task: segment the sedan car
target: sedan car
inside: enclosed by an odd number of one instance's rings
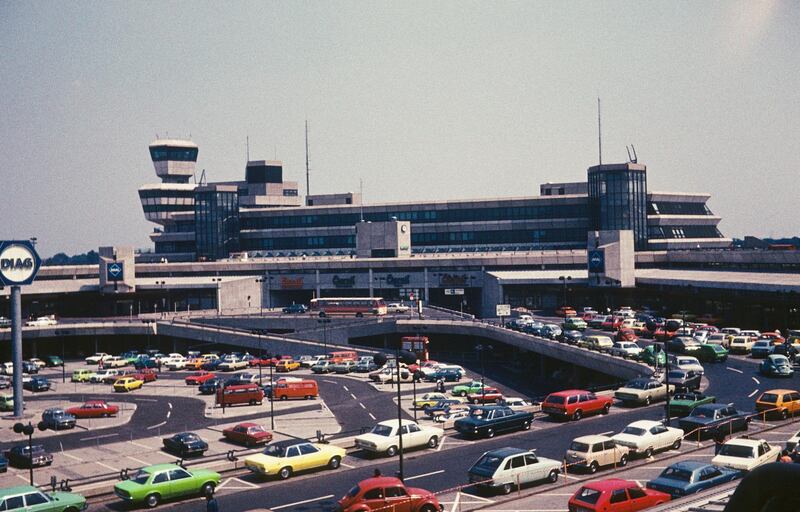
[[[259,444],[272,442],[273,435],[262,426],[255,423],[245,422],[223,430],[223,435],[226,439],[236,443],[243,444],[248,447]]]
[[[614,478],[610,479],[585,483],[568,501],[569,511],[594,512],[638,512],[662,504],[671,500],[671,496],[666,493],[641,487],[637,482]]]
[[[261,476],[276,476],[282,480],[287,479],[297,472],[318,468],[326,467],[330,469],[338,469],[346,453],[345,449],[331,444],[320,444],[294,439],[273,443],[267,446],[262,453],[247,457],[244,461],[245,466],[249,470]]]
[[[702,378],[701,375],[692,370],[670,370],[666,377],[666,381],[669,386],[674,386],[677,391],[694,391],[700,388]]]
[[[648,459],[656,451],[668,449],[676,450],[680,448],[684,433],[681,429],[669,427],[658,421],[640,420],[629,424],[621,433],[611,436],[616,445],[627,447],[633,455],[641,455]]]
[[[723,362],[727,360],[729,352],[725,347],[720,344],[707,343],[702,345],[695,355],[700,361],[707,362]]]
[[[430,512],[443,510],[435,494],[425,489],[406,487],[402,481],[397,478],[391,477],[376,476],[359,482],[338,502],[338,510],[342,512],[362,512],[366,510],[382,511],[387,510],[393,510],[407,512]]]
[[[731,439],[724,443],[719,452],[710,462],[722,467],[744,471],[750,471],[761,465],[779,461],[781,452],[781,448],[777,446],[771,445],[765,440],[739,438],[737,439]]]
[[[523,484],[545,480],[553,483],[557,482],[562,461],[539,457],[532,451],[510,447],[506,447],[486,452],[468,469],[469,481],[479,489],[508,494]]]
[[[581,339],[582,339],[583,335],[582,331],[578,330],[565,330],[558,339],[565,343],[569,344],[574,345],[578,344]]]
[[[466,397],[468,394],[480,392],[484,385],[481,381],[473,381],[467,384],[461,384],[454,386],[450,393],[454,396]]]
[[[182,432],[162,440],[165,451],[184,457],[192,455],[203,455],[208,449],[209,445],[196,434],[191,432]]]
[[[667,385],[653,378],[641,378],[630,381],[620,388],[615,391],[615,397],[627,405],[642,404],[649,405],[653,402],[666,399],[667,395]]]
[[[411,309],[410,306],[400,303],[388,303],[387,306],[387,313],[398,313],[402,314],[410,312]]]
[[[457,431],[468,437],[485,437],[492,438],[499,432],[515,430],[530,430],[534,414],[526,411],[516,411],[508,407],[500,406],[472,406],[467,417],[456,420],[454,426]]]
[[[771,354],[773,350],[773,344],[770,340],[766,339],[760,339],[755,341],[751,348],[750,354],[752,358],[764,358]]]
[[[665,342],[666,343],[668,350],[672,353],[691,354],[699,350],[701,343],[689,336],[677,336]]]
[[[48,408],[42,414],[42,421],[46,427],[53,430],[70,429],[74,428],[76,424],[76,417],[60,408]]]
[[[501,392],[496,388],[487,386],[482,389],[474,393],[470,393],[466,396],[468,401],[473,404],[482,404],[498,402],[504,398]]]
[[[308,311],[308,307],[303,304],[292,304],[281,309],[284,314],[300,314],[304,313]]]
[[[199,385],[204,383],[214,378],[217,376],[213,373],[205,371],[199,371],[190,375],[185,378],[185,383],[188,385]]]
[[[759,371],[762,375],[778,377],[792,377],[794,373],[792,365],[787,357],[783,355],[771,354],[760,364]]]
[[[280,359],[275,365],[275,372],[291,372],[300,369],[300,363],[292,359]],[[349,366],[351,370],[354,365],[355,367],[355,362],[347,362],[353,364]]]
[[[716,403],[716,398],[713,396],[709,396],[696,392],[675,393],[670,403],[670,415],[673,416],[682,417],[688,415],[697,407],[703,405]]]
[[[716,404],[707,404],[695,408],[691,414],[679,420],[680,427],[693,439],[713,436],[716,432],[721,431],[727,435],[740,431],[748,430],[750,420],[747,414],[736,410],[732,405]]]
[[[45,391],[49,390],[51,386],[50,381],[43,377],[34,376],[29,380],[23,383],[23,388],[30,391],[34,392]]]
[[[443,414],[454,405],[463,405],[463,399],[459,398],[447,398],[438,401],[435,405],[429,406],[424,406],[423,409],[426,416],[433,418],[435,418],[440,415]]]
[[[212,395],[216,393],[219,388],[220,390],[223,386],[223,380],[218,377],[214,377],[205,381],[199,385],[198,389],[201,394],[206,395]]]
[[[698,461],[683,461],[672,464],[662,471],[659,477],[647,483],[647,488],[656,490],[670,494],[674,498],[693,494],[742,477],[742,472]]]
[[[426,409],[435,405],[439,402],[443,400],[447,400],[448,398],[447,394],[436,392],[430,392],[424,394],[420,397],[414,402],[414,407],[418,409]]]
[[[109,404],[101,400],[90,400],[80,406],[67,409],[66,412],[80,419],[105,417],[114,416],[119,412],[119,407],[115,405]]]
[[[642,349],[638,344],[633,341],[617,341],[609,350],[609,354],[626,358],[638,358],[639,354],[641,353]]]
[[[0,489],[0,510],[6,511],[55,512],[70,512],[87,509],[86,499],[81,495],[68,492],[44,492],[33,486],[23,485]]]
[[[210,495],[219,483],[221,477],[218,473],[201,468],[189,470],[174,464],[160,464],[141,468],[133,477],[118,483],[114,487],[114,494],[126,502],[137,504],[142,503],[149,508],[155,507],[163,500],[190,495]]]
[[[397,454],[399,449],[399,425],[397,420],[387,420],[377,424],[369,433],[358,436],[355,440],[355,446],[360,449],[373,454],[384,454],[391,457]],[[410,420],[403,420],[401,424],[403,449],[422,447],[435,448],[444,435],[443,429],[436,427],[422,426]]]
[[[16,445],[4,453],[4,455],[8,461],[9,465],[19,468],[25,468],[47,466],[51,465],[53,461],[53,456],[45,451],[44,445],[33,445],[31,451],[26,443],[23,445]]]

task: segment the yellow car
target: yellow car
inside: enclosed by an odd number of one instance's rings
[[[144,381],[136,379],[132,377],[125,377],[118,379],[114,382],[113,386],[114,392],[128,392],[133,390],[142,388]]]
[[[426,406],[431,407],[435,405],[441,400],[450,399],[445,393],[432,392],[425,394],[415,401],[414,404],[417,409],[422,409],[426,407]]]
[[[262,453],[245,458],[244,463],[249,470],[259,475],[266,476],[276,476],[281,479],[287,479],[294,473],[307,470],[326,467],[330,469],[336,469],[340,467],[342,459],[345,455],[345,449],[334,445],[312,443],[295,439],[276,442],[267,446]]]
[[[289,372],[294,371],[300,368],[300,364],[298,361],[290,360],[279,360],[276,365],[276,371],[281,372]]]
[[[73,371],[71,379],[72,382],[88,382],[95,371],[87,369],[78,369]]]

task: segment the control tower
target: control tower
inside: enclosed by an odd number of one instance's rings
[[[149,150],[156,174],[161,179],[161,183],[144,185],[138,191],[146,219],[157,224],[163,225],[176,214],[194,212],[194,191],[197,185],[189,180],[195,175],[195,169],[198,152],[198,146],[189,140],[165,139],[157,139],[149,145]]]
[[[149,144],[149,150],[157,176],[165,183],[189,183],[189,179],[195,174],[195,168],[198,152],[198,146],[191,141],[172,139],[159,139]]]

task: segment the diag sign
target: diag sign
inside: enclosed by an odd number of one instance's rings
[[[41,264],[41,261],[32,244],[30,241],[0,241],[0,283],[7,286],[31,284],[35,278]]]

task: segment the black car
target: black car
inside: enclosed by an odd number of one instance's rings
[[[700,349],[701,343],[691,337],[685,336],[676,336],[666,341],[667,349],[672,353],[677,353],[691,355]]]
[[[70,429],[74,428],[76,424],[76,417],[73,415],[65,412],[64,409],[58,408],[51,408],[45,410],[42,415],[42,421],[48,428],[53,430]]]
[[[47,453],[42,445],[32,445],[32,451],[29,451],[27,444],[25,445],[16,445],[5,453],[5,457],[7,458],[10,465],[19,468],[24,468],[46,466],[52,465],[53,456]]]
[[[221,356],[219,359],[208,361],[202,364],[201,367],[202,370],[211,371],[215,371],[219,365],[223,363],[223,359]]]
[[[667,385],[674,385],[677,391],[696,391],[700,386],[702,377],[698,372],[691,370],[670,370],[666,378]]]
[[[558,335],[558,340],[568,344],[575,345],[580,341],[583,336],[583,332],[576,330],[568,330],[563,332],[559,337]]]
[[[485,437],[492,438],[499,432],[514,430],[529,430],[533,419],[533,413],[514,410],[508,407],[500,406],[480,406],[471,408],[468,417],[456,420],[454,426],[457,431],[468,437]]]
[[[46,391],[50,389],[50,382],[46,378],[37,376],[35,377],[31,377],[27,382],[23,382],[23,388],[27,390],[35,392],[42,391]]]
[[[303,304],[292,304],[283,308],[282,312],[286,314],[299,314],[307,312],[308,308]]]
[[[22,367],[23,373],[28,374],[38,374],[39,370],[39,368],[36,364],[29,361],[22,361]]]
[[[199,385],[198,389],[201,394],[207,395],[211,395],[216,393],[216,391],[222,387],[223,383],[222,379],[218,378],[213,378],[206,381]]]
[[[452,405],[463,404],[463,400],[453,399],[444,399],[438,401],[435,405],[431,406],[426,404],[423,409],[426,416],[433,418],[434,417],[440,414],[444,414]]]
[[[691,439],[713,437],[718,431],[728,435],[740,431],[748,430],[750,420],[747,413],[738,411],[732,405],[718,404],[706,404],[697,407],[687,416],[679,419],[679,426],[688,434]]]
[[[184,457],[192,455],[203,455],[208,449],[208,444],[200,438],[197,434],[190,432],[174,434],[172,437],[164,438],[163,443],[165,451]]]
[[[8,467],[9,463],[7,458],[4,456],[0,455],[0,473],[4,473],[7,472]]]

